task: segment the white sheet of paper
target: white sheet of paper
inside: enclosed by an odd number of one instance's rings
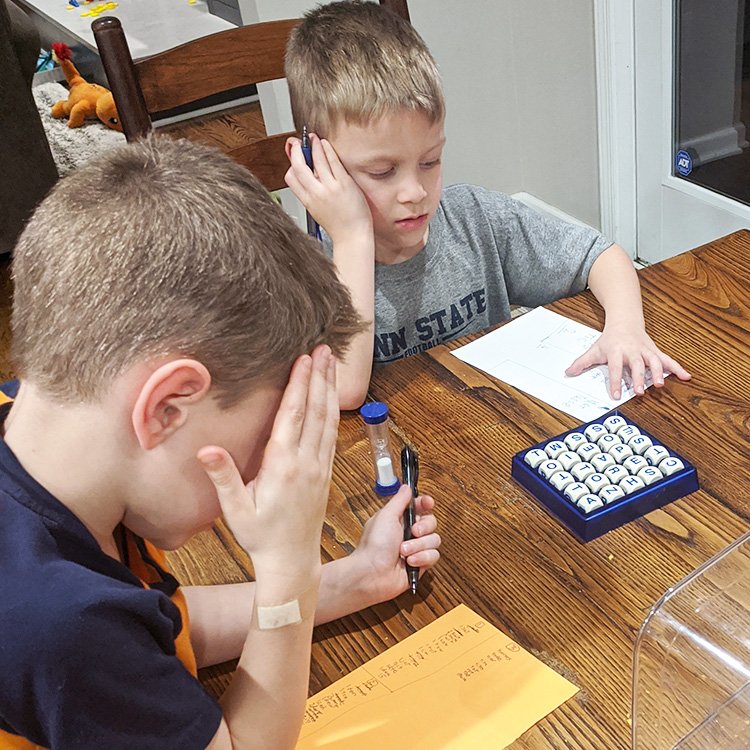
[[[595,367],[576,377],[565,376],[565,369],[594,343],[601,332],[539,306],[502,327],[470,343],[451,352],[457,358],[583,421],[592,421],[636,395],[629,382],[622,382],[622,398],[615,400],[608,395],[609,376],[606,365]],[[646,387],[651,387],[652,379],[647,371]]]

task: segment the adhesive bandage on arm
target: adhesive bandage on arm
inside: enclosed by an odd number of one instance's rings
[[[299,624],[302,620],[300,609],[299,600],[295,599],[286,603],[274,606],[256,606],[258,626],[260,630],[268,630],[281,628],[290,625]]]

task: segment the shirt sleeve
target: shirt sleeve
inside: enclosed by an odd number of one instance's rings
[[[205,749],[217,730],[223,714],[218,704],[180,662],[174,652],[175,627],[179,627],[179,613],[166,595],[150,589],[118,591],[108,598],[71,605],[65,612],[57,608],[56,617],[32,624],[25,640],[27,646],[19,651],[13,716],[3,716],[12,730],[38,744],[58,750],[117,750]]]
[[[574,224],[537,212],[509,196],[483,191],[482,201],[493,225],[493,232],[497,238],[510,303],[527,306],[543,305],[586,289],[590,268],[602,252],[613,243],[591,227]]]

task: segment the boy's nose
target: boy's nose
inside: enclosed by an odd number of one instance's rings
[[[427,192],[422,183],[416,176],[407,179],[401,184],[398,198],[400,203],[420,203],[427,196]]]

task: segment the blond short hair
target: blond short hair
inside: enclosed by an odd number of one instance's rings
[[[445,118],[445,103],[437,66],[425,43],[408,21],[373,2],[355,0],[350,2],[334,2],[311,10],[291,34],[286,53],[286,72],[295,124],[299,131],[304,125],[323,137],[329,137],[339,121],[365,126],[388,113],[404,110],[423,112],[433,124]]]
[[[60,182],[38,208],[18,241],[14,257],[13,356],[19,375],[63,403],[99,400],[119,375],[134,364],[174,355],[195,358],[209,369],[220,405],[228,408],[249,394],[253,387],[286,377],[295,357],[326,341],[340,357],[361,325],[348,293],[316,242],[304,235],[249,171],[213,149],[187,141],[156,136],[109,151]]]

